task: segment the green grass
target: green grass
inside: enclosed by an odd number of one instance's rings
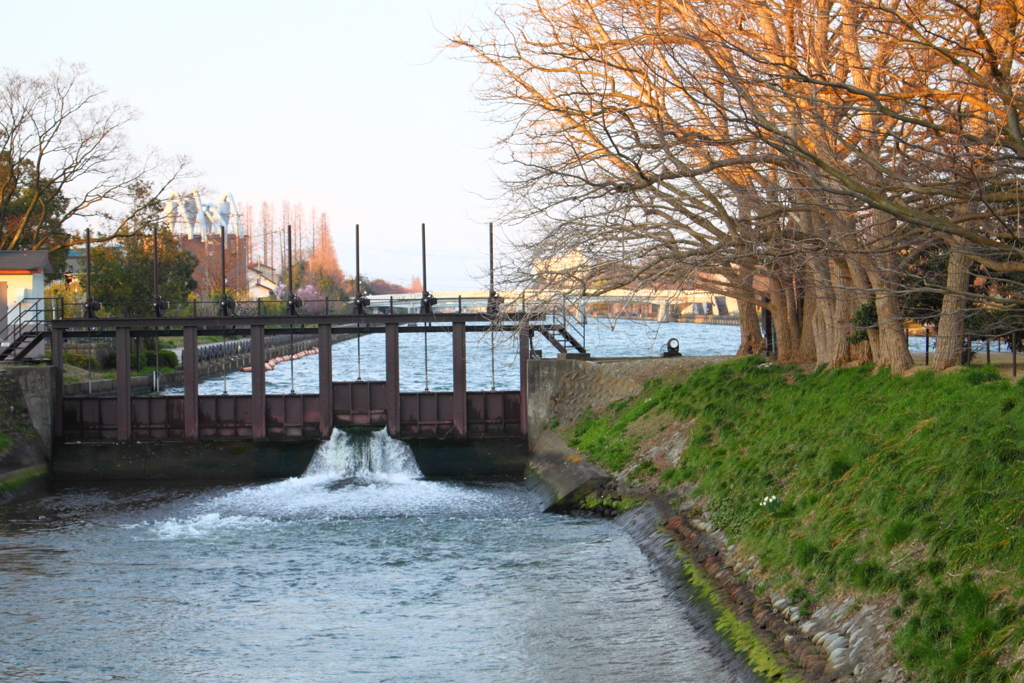
[[[760,557],[764,568],[801,586],[807,596],[825,597],[838,588],[897,595],[902,602],[895,615],[904,618],[895,642],[907,667],[922,679],[938,681],[1007,681],[1020,667],[1005,661],[1024,641],[1021,619],[1024,578],[1024,391],[984,366],[941,375],[920,371],[908,379],[868,367],[802,373],[799,368],[764,365],[761,358],[751,357],[700,368],[679,385],[650,384],[642,396],[615,404],[606,415],[588,414],[574,426],[569,441],[606,469],[619,472],[632,462],[638,441],[628,426],[650,411],[668,412],[679,420],[694,419],[690,444],[676,467],[659,474],[666,487],[695,484],[716,524]]]

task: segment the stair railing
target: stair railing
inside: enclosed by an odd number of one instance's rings
[[[46,332],[49,328],[47,323],[62,316],[63,303],[62,299],[55,297],[43,297],[41,298],[26,298],[16,303],[17,312],[12,319],[10,310],[8,313],[6,325],[0,328],[0,344],[7,347],[18,343],[24,335],[36,332]]]

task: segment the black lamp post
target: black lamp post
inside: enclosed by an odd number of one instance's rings
[[[165,311],[169,306],[168,302],[159,295],[158,254],[158,224],[154,222],[153,229],[153,248],[154,252],[153,259],[153,302],[152,306],[153,310],[153,317],[163,317]]]
[[[229,316],[235,307],[235,302],[232,298],[228,296],[226,286],[226,242],[225,223],[221,221],[220,229],[221,233],[222,288],[222,294],[220,302],[220,315],[224,317]]]
[[[293,316],[297,314],[297,309],[302,307],[302,300],[295,294],[293,284],[292,249],[292,231],[290,223],[287,227],[288,275],[288,285],[289,297],[287,303],[288,314]]]
[[[422,270],[423,276],[422,280],[421,313],[426,314],[431,313],[432,306],[437,304],[437,300],[429,291],[427,285],[426,239],[425,234],[425,222],[421,227],[422,261]]]
[[[87,228],[86,231],[86,291],[85,314],[85,318],[95,318],[95,313],[103,306],[100,302],[93,299],[91,292],[91,229]]]

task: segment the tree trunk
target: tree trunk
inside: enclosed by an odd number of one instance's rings
[[[775,351],[779,363],[790,363],[799,362],[800,334],[800,328],[795,308],[795,301],[792,295],[792,283],[791,278],[784,279],[770,278],[769,283],[770,302],[769,307],[772,313],[776,335],[777,347]]]
[[[969,269],[970,259],[964,251],[955,247],[950,253],[948,261],[946,287],[947,293],[943,295],[941,314],[939,319],[933,364],[936,370],[943,370],[960,364],[963,344],[966,301],[964,294],[968,288],[970,277]]]
[[[837,259],[837,271],[841,274],[840,286],[846,294],[842,300],[845,307],[845,320],[851,322],[849,329],[851,334],[857,331],[852,325],[852,321],[859,308],[863,305],[874,303],[869,280],[861,264],[854,259]],[[871,363],[874,359],[873,349],[877,347],[878,337],[877,329],[865,329],[867,340],[850,345],[850,358],[852,362]]]
[[[904,315],[897,292],[900,291],[894,251],[885,248],[895,242],[895,219],[876,210],[875,215],[875,232],[879,239],[879,253],[872,256],[871,267],[865,267],[873,290],[878,318],[878,337],[873,349],[876,362],[889,367],[893,373],[901,373],[912,367],[914,363],[907,346],[907,341]]]
[[[740,272],[743,287],[749,295],[749,299],[737,297],[741,339],[736,356],[755,355],[763,355],[765,351],[765,340],[762,334],[756,306],[752,301],[755,295],[753,283],[753,271],[746,267],[741,267]]]
[[[738,299],[741,341],[736,356],[755,355],[763,355],[765,351],[765,340],[762,334],[759,318],[755,304]]]
[[[828,261],[823,258],[817,258],[811,261],[811,268],[814,278],[814,288],[816,295],[812,327],[815,342],[816,362],[827,367],[835,367],[849,361],[849,345],[846,338],[849,333],[849,316],[845,315],[847,306],[836,297]]]
[[[907,338],[905,329],[903,312],[895,295],[887,294],[876,298],[876,308],[878,312],[879,323],[876,360],[881,365],[888,365],[893,373],[901,373],[914,366],[913,360],[907,347]]]
[[[814,320],[817,303],[817,290],[813,285],[805,281],[802,293],[801,334],[800,356],[803,362],[817,362],[817,357],[814,330]]]

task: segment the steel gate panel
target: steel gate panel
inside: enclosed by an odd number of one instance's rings
[[[200,395],[199,400],[199,439],[238,438],[244,438],[248,439],[252,437],[252,425],[251,412],[252,400],[251,396],[231,395]]]
[[[320,439],[319,424],[320,420],[319,395],[287,394],[289,395],[270,395],[266,396],[267,404],[267,437]]]
[[[386,415],[385,382],[342,382],[333,384],[334,396],[334,422],[337,426],[368,427],[377,427],[386,425]]]
[[[117,436],[116,421],[117,398],[109,397],[75,397],[64,398],[62,414],[64,422],[64,438],[65,442],[80,441],[115,441]]]
[[[132,438],[144,440],[157,439],[179,439],[184,437],[184,396],[146,396],[144,397],[133,397],[131,404],[132,432]]]
[[[493,436],[521,436],[519,417],[521,399],[519,391],[506,391],[504,392],[467,392],[467,403],[468,432],[470,437]]]
[[[424,392],[422,393],[406,393],[400,395],[400,420],[402,437],[445,438],[454,435],[453,392]]]

